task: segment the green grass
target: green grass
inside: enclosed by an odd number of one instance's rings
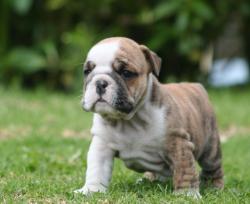
[[[76,195],[71,192],[83,185],[86,166],[86,155],[90,141],[89,130],[91,123],[91,114],[82,111],[80,105],[80,95],[67,95],[42,91],[31,92],[16,90],[5,90],[0,87],[0,203],[107,203],[213,203],[250,203],[250,141],[249,132],[239,132],[223,145],[223,149],[225,176],[225,189],[221,191],[214,191],[210,189],[202,189],[203,200],[195,201],[190,198],[174,196],[170,185],[156,182],[150,183],[145,181],[139,185],[134,182],[142,175],[126,169],[121,161],[116,161],[111,185],[108,194],[96,194],[87,198],[80,195]],[[231,126],[250,128],[250,91],[234,89],[232,90],[210,90],[210,97],[215,107],[220,127],[226,129]]]

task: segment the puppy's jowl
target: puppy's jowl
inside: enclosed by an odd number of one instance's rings
[[[173,177],[174,191],[178,193],[183,193],[199,197],[199,189],[200,181],[218,188],[223,188],[223,174],[221,162],[221,153],[219,137],[214,113],[205,90],[200,84],[190,83],[170,84],[164,85],[157,80],[160,70],[161,60],[157,55],[146,47],[126,38],[117,37],[106,39],[98,43],[89,52],[84,67],[84,93],[82,101],[82,105],[85,110],[94,112],[93,125],[91,131],[93,138],[88,153],[86,179],[84,186],[75,192],[86,194],[93,192],[105,192],[109,185],[111,177],[114,157],[119,157],[127,167],[138,172],[146,172],[155,179],[164,180],[168,177]],[[202,169],[200,177],[195,166],[196,160]]]

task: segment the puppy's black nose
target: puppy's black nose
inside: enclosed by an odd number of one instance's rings
[[[108,87],[108,82],[104,80],[99,80],[97,81],[96,82],[96,90],[97,94],[101,95],[105,93],[106,89],[107,85]]]

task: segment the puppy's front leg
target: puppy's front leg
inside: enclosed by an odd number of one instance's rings
[[[76,193],[81,193],[85,195],[86,195],[92,192],[105,192],[109,184],[112,172],[113,163],[114,155],[114,151],[113,151],[106,146],[104,141],[99,137],[94,135],[88,152],[87,161],[87,169],[86,174],[85,185],[80,189],[73,191]]]

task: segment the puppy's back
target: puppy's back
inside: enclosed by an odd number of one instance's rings
[[[206,91],[202,85],[198,83],[175,83],[171,84],[163,85],[164,95],[166,95],[167,104],[170,104],[170,109],[167,114],[168,122],[168,129],[175,129],[184,128],[187,133],[191,136],[191,140],[193,141],[197,148],[196,154],[197,158],[203,152],[199,151],[204,147],[209,139],[207,138],[213,137],[217,131],[217,128],[215,116],[212,106],[209,100],[208,95]]]

